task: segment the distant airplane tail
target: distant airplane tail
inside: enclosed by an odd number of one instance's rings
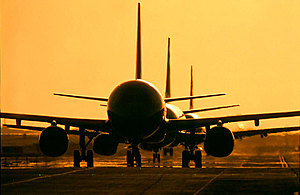
[[[140,3],[138,3],[138,13],[137,30],[137,45],[136,62],[136,79],[141,79],[142,77],[142,68],[141,51],[141,27],[140,10]]]
[[[191,64],[191,79],[190,83],[191,81],[190,86],[190,96],[193,96],[193,67]],[[193,99],[190,99],[190,104],[189,109],[192,110],[194,108],[193,103]]]
[[[171,96],[171,80],[170,76],[171,78],[170,71],[170,38],[168,38],[168,44],[167,59],[167,68],[166,81],[165,98],[170,98]]]

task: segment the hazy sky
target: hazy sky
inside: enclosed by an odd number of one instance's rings
[[[237,103],[242,105],[238,108],[200,113],[201,117],[219,116],[252,113],[300,110],[300,0],[245,0],[241,1],[233,0],[214,1],[200,0],[172,0],[166,1],[152,0],[150,1],[141,1],[142,27],[142,49],[143,79],[152,82],[164,95],[166,64],[167,38],[171,37],[172,96],[189,95],[190,65],[194,65],[194,94],[205,94],[225,92],[229,95],[225,97],[209,98],[195,101],[195,108],[217,106]],[[54,115],[73,117],[106,118],[106,107],[100,107],[100,102],[52,96],[52,92],[57,92],[92,96],[107,97],[116,85],[135,76],[137,0],[117,0],[113,1],[85,0],[1,0],[1,110],[7,112]],[[299,125],[299,118],[268,120],[261,123],[262,127]],[[188,109],[188,100],[175,104],[184,109]]]

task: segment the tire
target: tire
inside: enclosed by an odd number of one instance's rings
[[[74,167],[80,167],[81,158],[79,150],[74,150],[73,156],[74,158]]]
[[[138,155],[137,153],[135,157],[136,165],[137,167],[141,167],[141,156],[138,152]]]
[[[170,156],[173,156],[173,148],[170,148],[170,152],[169,150]]]
[[[188,168],[189,167],[190,155],[189,151],[185,150],[182,152],[182,168]]]
[[[195,150],[195,168],[202,168],[202,154],[201,150],[197,150],[196,152]]]
[[[156,155],[157,154],[153,153],[153,163],[155,163],[156,159]]]
[[[87,167],[94,167],[93,155],[93,151],[92,150],[88,150],[87,153]]]
[[[157,154],[157,162],[160,163],[160,154]]]
[[[129,149],[129,151],[127,151],[127,158],[126,156],[127,160],[127,167],[133,167],[134,166],[134,162],[132,153]]]

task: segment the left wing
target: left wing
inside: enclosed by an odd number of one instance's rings
[[[93,130],[106,132],[109,131],[109,127],[108,122],[107,120],[95,119],[91,119],[73,118],[63,117],[49,116],[35,115],[25,114],[5,113],[0,113],[0,118],[15,119],[16,119],[16,124],[15,126],[19,128],[21,127],[22,128],[21,122],[22,120],[31,121],[46,122],[51,123],[54,121],[58,124],[64,125],[69,128],[70,126],[75,127],[83,128]],[[22,126],[25,127],[29,127],[26,129],[35,130],[39,130],[37,126],[36,128],[38,129],[33,129],[36,127],[28,128],[31,126]]]
[[[232,132],[236,140],[237,139],[241,139],[243,137],[258,135],[261,135],[261,137],[266,136],[271,133],[287,132],[300,130],[300,126],[296,126],[294,127],[288,127],[274,128],[264,129],[250,130],[234,131]]]
[[[215,125],[221,122],[222,124],[225,123],[231,122],[246,121],[254,120],[255,121],[255,125],[258,126],[259,124],[259,120],[264,119],[266,119],[288,117],[300,116],[300,111],[293,111],[289,112],[283,112],[269,113],[257,114],[239,115],[235,116],[215,117],[210,118],[194,119],[187,119],[183,120],[177,119],[169,119],[167,122],[166,126],[169,132],[170,131],[175,131],[189,129],[193,128],[202,127],[213,125]]]

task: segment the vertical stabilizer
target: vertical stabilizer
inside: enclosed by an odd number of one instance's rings
[[[142,68],[141,51],[141,27],[140,10],[140,3],[138,3],[138,13],[137,30],[137,46],[136,63],[136,79],[141,79],[142,75]]]
[[[191,76],[190,91],[190,96],[193,96],[193,67],[191,64]],[[194,108],[193,103],[193,99],[190,99],[190,104],[189,109],[193,109]]]
[[[170,98],[171,96],[171,82],[170,84],[171,80],[170,82],[171,78],[169,77],[171,77],[170,72],[170,38],[168,38],[168,44],[167,59],[167,70],[166,81],[166,85],[165,98]]]

